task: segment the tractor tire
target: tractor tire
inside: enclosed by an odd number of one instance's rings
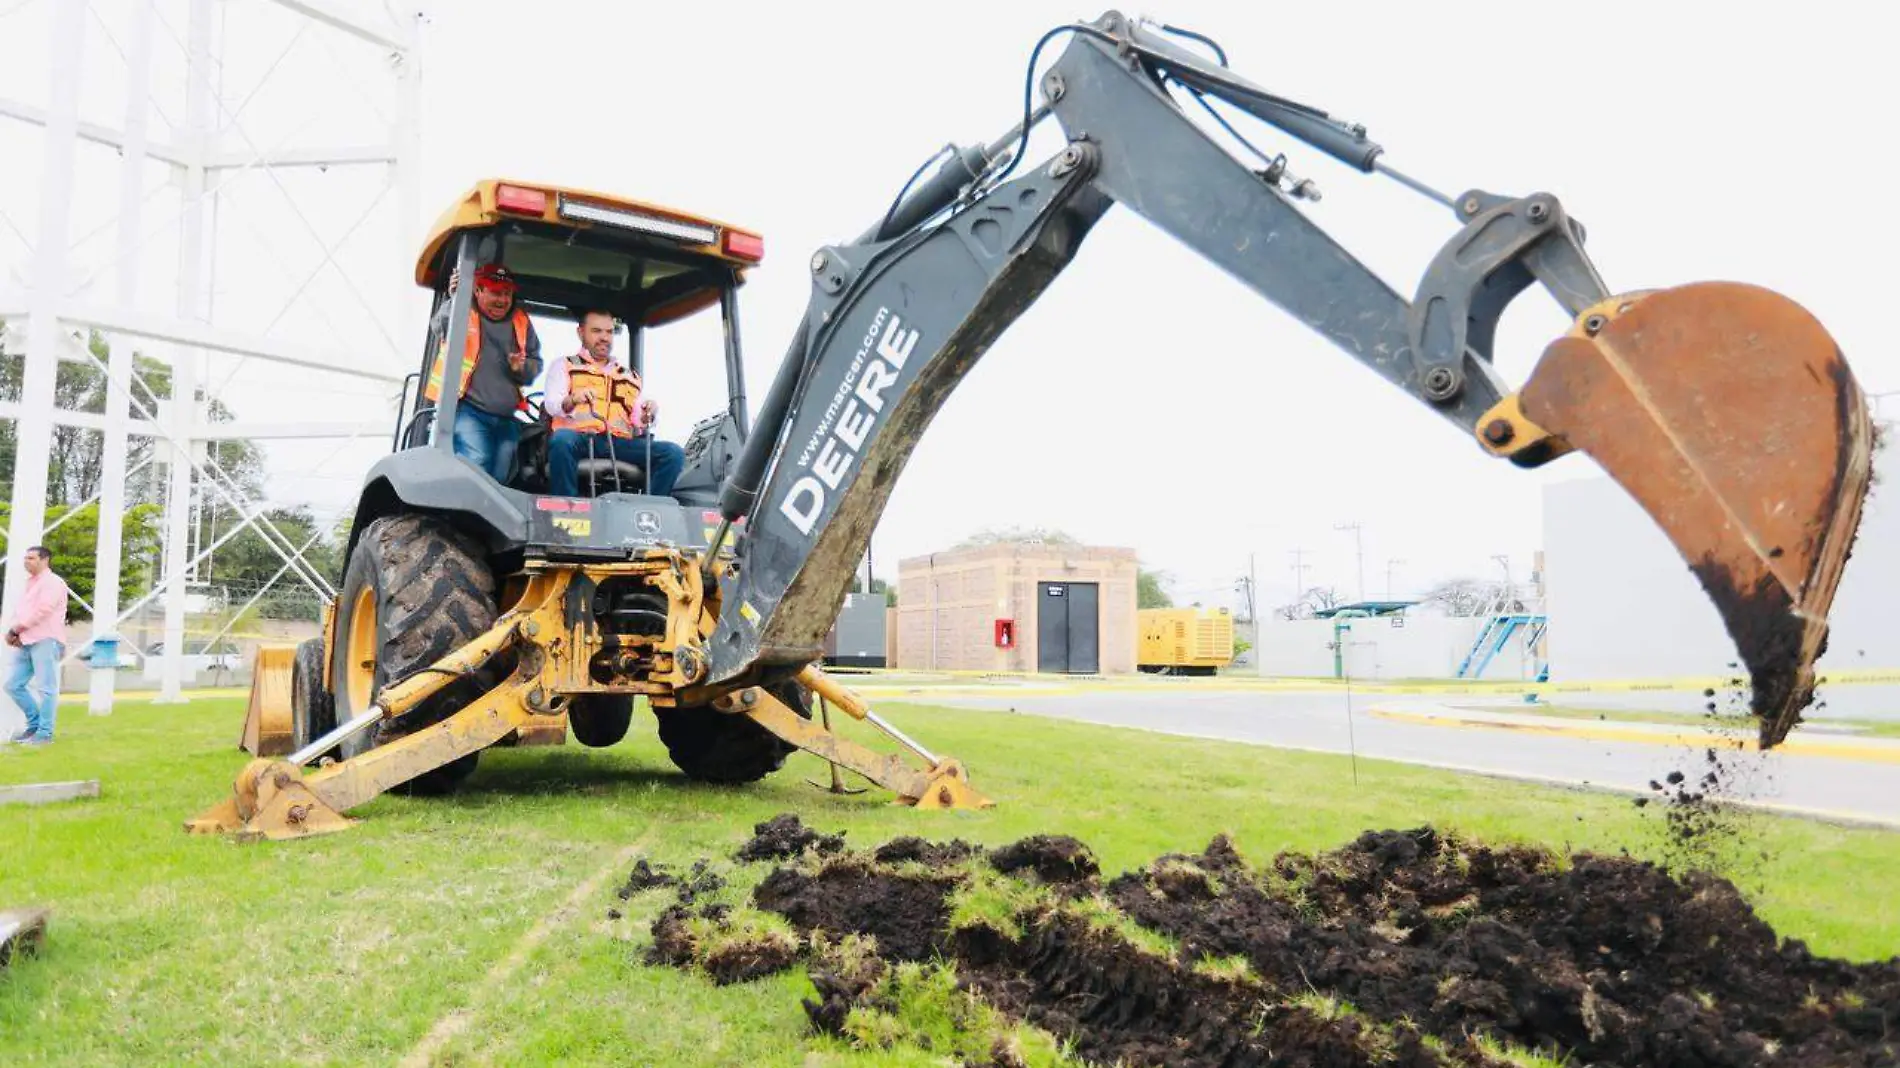
[[[676,766],[690,778],[711,783],[738,784],[754,782],[782,768],[786,759],[797,748],[743,715],[721,712],[706,705],[655,710],[660,738]],[[808,721],[812,716],[809,696],[795,682],[787,681],[765,688]]]
[[[335,727],[333,696],[324,688],[323,638],[319,637],[302,641],[296,649],[292,669],[291,689],[292,719],[292,751],[300,750]]]
[[[600,695],[584,695],[573,698],[567,710],[569,731],[576,740],[589,748],[604,748],[612,746],[624,739],[630,727],[634,706],[634,698],[630,696]]]
[[[403,515],[378,519],[363,531],[350,557],[338,597],[332,672],[335,722],[346,722],[369,706],[376,692],[422,669],[489,630],[498,615],[495,580],[476,541],[435,516]],[[492,666],[467,679],[455,681],[403,716],[382,723],[341,743],[342,756],[349,758],[445,719],[497,683]],[[475,770],[480,753],[472,753],[394,787],[392,792],[423,795],[450,793]]]

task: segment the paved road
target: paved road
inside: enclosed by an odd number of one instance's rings
[[[1362,694],[1353,698],[1350,737],[1346,700],[1338,694],[1107,690],[1096,693],[1066,691],[1044,694],[1000,688],[994,693],[978,691],[876,695],[873,701],[909,700],[933,704],[997,709],[1185,735],[1344,753],[1352,740],[1360,756],[1646,792],[1649,783],[1679,769],[1697,779],[1706,768],[1705,750],[1713,737],[1694,727],[1650,729],[1640,725],[1594,721],[1527,720],[1522,707],[1461,698],[1456,710],[1434,701]],[[1801,752],[1725,752],[1722,757],[1734,799],[1761,805],[1900,826],[1900,743],[1815,735]],[[1525,726],[1540,722],[1565,732],[1526,731]],[[1464,711],[1479,706],[1494,708],[1493,714]]]

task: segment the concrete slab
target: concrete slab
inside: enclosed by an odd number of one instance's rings
[[[23,956],[36,953],[43,941],[50,913],[46,908],[0,910],[0,969],[9,966],[16,953]]]
[[[0,786],[0,804],[44,804],[84,798],[95,798],[100,796],[100,783],[97,779]]]

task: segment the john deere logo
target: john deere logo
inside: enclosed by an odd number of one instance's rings
[[[660,530],[660,522],[656,512],[643,510],[637,513],[635,520],[636,529],[641,533],[648,535],[657,535]]]

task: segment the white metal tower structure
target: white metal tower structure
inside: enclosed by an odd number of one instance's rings
[[[0,317],[5,351],[25,358],[17,400],[0,399],[0,420],[11,420],[17,449],[7,541],[6,611],[24,585],[20,550],[45,538],[49,471],[56,429],[73,428],[102,435],[93,636],[124,639],[124,623],[155,597],[165,610],[160,700],[180,701],[189,579],[195,567],[239,529],[253,529],[283,560],[275,581],[303,583],[326,603],[335,591],[263,512],[275,505],[351,497],[366,462],[387,446],[404,381],[419,357],[420,300],[407,271],[417,243],[421,10],[383,0],[0,0],[0,158],[20,162],[0,171]],[[128,606],[120,595],[129,441],[151,441],[145,465],[165,476],[162,561],[151,593]],[[101,367],[106,375],[103,411],[64,410],[56,386],[62,362]],[[267,458],[264,492],[249,493],[220,464],[209,444],[240,439],[257,442]],[[213,506],[241,519],[222,538],[194,544],[193,509]],[[113,671],[94,668],[90,708],[110,711]],[[133,354],[170,367],[171,391],[154,390]],[[95,332],[110,348],[102,362],[87,344]]]

